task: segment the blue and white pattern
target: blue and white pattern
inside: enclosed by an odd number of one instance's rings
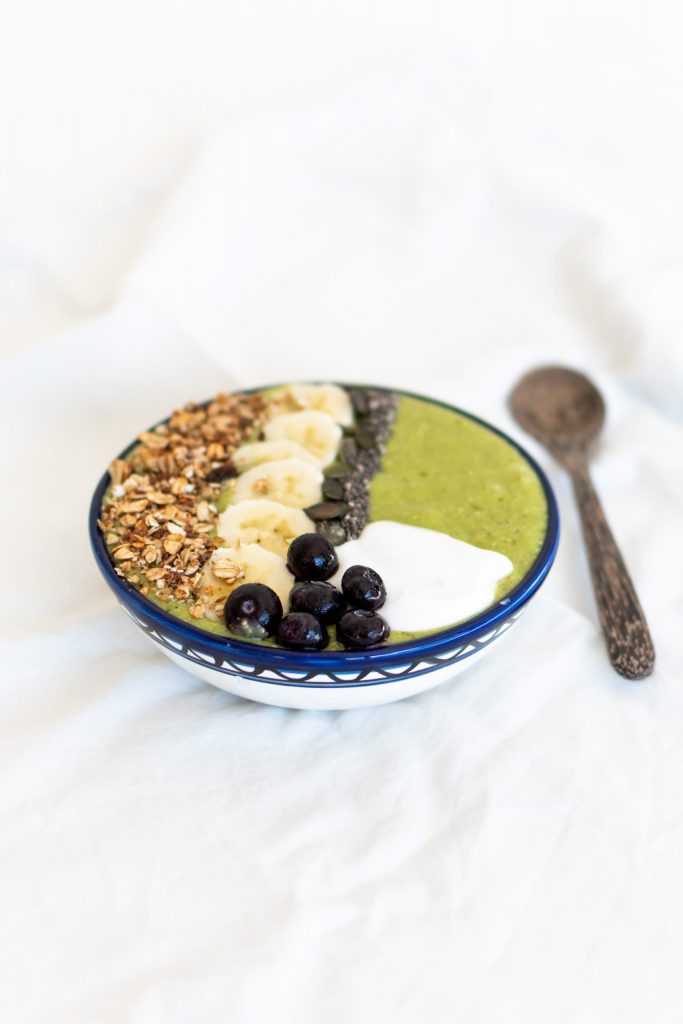
[[[403,661],[384,667],[335,670],[314,668],[307,671],[299,669],[276,669],[267,659],[270,648],[254,646],[254,659],[236,659],[228,655],[222,656],[195,639],[190,643],[180,638],[175,639],[153,622],[138,613],[134,613],[122,603],[124,610],[150,639],[172,653],[200,666],[235,677],[257,679],[286,685],[307,686],[327,685],[334,686],[349,686],[382,683],[400,678],[419,676],[457,663],[478,653],[504,634],[522,614],[523,609],[510,616],[493,629],[474,637],[444,653],[424,656],[416,660]]]

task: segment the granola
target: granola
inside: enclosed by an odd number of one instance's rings
[[[172,414],[168,421],[139,435],[138,444],[126,459],[115,458],[109,468],[111,485],[104,501],[99,522],[117,574],[163,602],[173,599],[192,602],[191,615],[199,618],[204,612],[205,595],[201,595],[201,570],[217,546],[214,540],[218,511],[216,502],[227,481],[237,474],[230,457],[240,445],[258,436],[265,414],[265,401],[259,394],[219,395],[207,405],[189,404]]]

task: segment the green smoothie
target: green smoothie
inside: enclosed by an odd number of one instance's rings
[[[367,522],[391,521],[438,531],[475,546],[496,551],[510,559],[514,569],[498,584],[495,599],[503,598],[527,573],[541,549],[547,526],[547,505],[540,481],[523,456],[497,433],[446,407],[410,396],[398,396],[384,435],[384,450],[375,443],[376,461],[363,492]],[[152,568],[138,562],[126,574],[154,604],[189,624],[223,637],[232,637],[222,622],[208,617],[189,600],[178,599],[169,587],[160,599],[155,582],[164,570],[156,570],[158,552],[152,549],[155,524],[153,517],[149,556]],[[216,536],[216,516],[231,502],[231,481],[216,484],[211,496],[214,524],[207,521],[209,506],[202,512],[208,544]],[[152,495],[163,511],[163,502],[191,505],[180,486],[166,494]],[[164,534],[164,552],[180,552],[183,529],[177,525],[175,535]],[[253,427],[241,417],[243,444],[259,437],[260,421]],[[132,503],[120,507],[134,521],[145,501],[134,493]],[[189,421],[189,430],[202,414],[192,409],[179,415],[179,430]],[[219,442],[204,447],[201,435],[195,442],[201,459],[214,448],[220,461]],[[425,634],[393,632],[388,643],[399,643]],[[137,473],[147,471],[135,450],[130,457]],[[216,409],[216,430],[223,429],[224,407]],[[342,650],[331,628],[329,650]],[[109,528],[120,532],[120,521],[111,517]],[[173,578],[176,586],[183,584],[182,571]],[[124,538],[140,529],[137,523]],[[259,395],[247,400],[258,405]],[[131,557],[129,552],[118,556],[119,560]],[[156,439],[149,434],[141,436],[152,442]],[[267,404],[269,391],[261,395]],[[271,645],[276,643],[271,639],[260,642]],[[325,472],[334,477],[331,467]]]
[[[514,447],[490,430],[449,409],[410,397],[401,397],[392,433],[382,460],[382,470],[370,483],[370,520],[391,520],[440,531],[479,547],[497,551],[512,560],[515,569],[498,585],[497,600],[518,583],[534,561],[542,545],[546,527],[546,502],[540,482],[530,466]]]

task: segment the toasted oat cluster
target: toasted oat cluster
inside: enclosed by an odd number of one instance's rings
[[[188,602],[191,615],[200,619],[208,610],[219,616],[226,597],[216,598],[217,608],[201,581],[201,570],[217,546],[212,539],[217,521],[216,499],[228,479],[237,474],[231,458],[237,447],[257,436],[263,422],[265,405],[261,395],[219,395],[207,406],[188,405],[173,414],[167,422],[139,436],[139,443],[127,459],[115,459],[109,467],[112,484],[104,502],[99,523],[119,576],[124,577],[144,594],[152,592],[163,603],[173,598]]]

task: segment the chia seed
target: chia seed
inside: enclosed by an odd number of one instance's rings
[[[371,448],[358,448],[353,465],[349,467],[348,474],[344,481],[344,498],[349,508],[340,520],[349,538],[355,540],[360,534],[369,519],[369,484],[381,467],[381,459],[390,436],[397,409],[398,397],[394,392],[368,390],[363,392],[367,397],[367,412],[362,418],[362,428],[365,433],[374,436],[375,442]]]

